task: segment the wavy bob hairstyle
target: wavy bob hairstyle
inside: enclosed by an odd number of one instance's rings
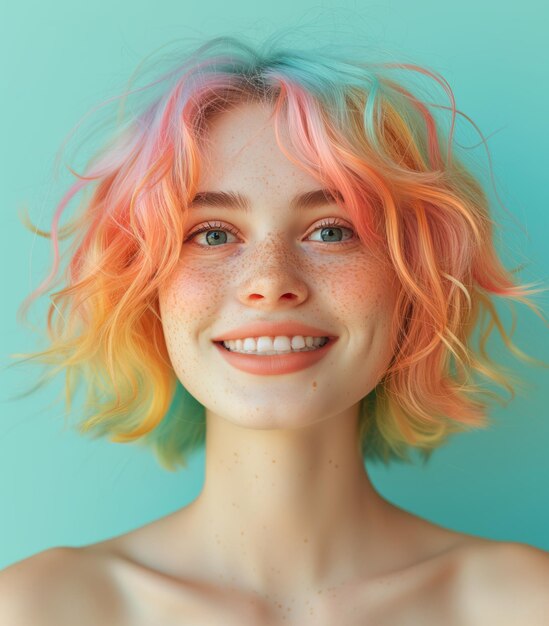
[[[336,47],[308,50],[280,45],[275,36],[258,47],[233,36],[222,36],[179,54],[169,70],[155,70],[155,79],[140,88],[122,93],[116,125],[80,174],[69,168],[76,179],[55,210],[50,232],[40,231],[25,217],[26,227],[51,240],[55,258],[49,277],[23,301],[18,313],[24,318],[31,302],[50,288],[57,274],[62,288],[52,293],[47,318],[48,345],[44,351],[13,355],[49,366],[25,397],[64,369],[67,415],[79,383],[84,382],[86,396],[78,431],[117,442],[134,442],[150,446],[166,470],[187,465],[187,456],[205,441],[205,408],[182,387],[169,361],[156,291],[176,267],[186,232],[187,207],[196,193],[209,120],[241,102],[270,103],[279,145],[285,155],[324,186],[335,190],[361,241],[372,246],[397,274],[399,294],[391,328],[398,347],[386,373],[374,390],[361,400],[357,444],[364,459],[409,462],[412,448],[420,452],[424,461],[453,433],[487,426],[487,398],[501,399],[474,378],[479,375],[514,393],[513,385],[522,381],[488,357],[485,344],[495,324],[508,349],[529,363],[545,364],[524,354],[511,341],[495,309],[494,297],[522,302],[546,320],[528,296],[546,290],[518,284],[494,251],[494,223],[486,190],[453,139],[456,114],[463,115],[485,139],[474,123],[456,109],[452,91],[441,75],[411,63],[371,62]],[[449,106],[437,105],[418,95],[429,90],[394,78],[396,72],[438,83],[448,96]],[[83,198],[72,221],[60,229],[59,218],[70,199],[82,190]],[[69,239],[66,273],[61,277],[58,241]],[[435,111],[451,113],[447,137]],[[282,145],[279,125],[286,123],[293,145]],[[131,94],[139,99],[128,114],[121,113]]]

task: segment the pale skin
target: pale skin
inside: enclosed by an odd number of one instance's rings
[[[327,626],[465,624],[549,624],[549,608],[549,560],[545,552],[525,545],[499,543],[443,528],[407,512],[384,499],[372,485],[356,445],[358,402],[380,382],[393,353],[388,331],[397,293],[393,272],[357,240],[348,245],[323,241],[319,224],[324,218],[339,218],[342,241],[354,234],[348,217],[334,202],[297,212],[288,207],[297,194],[321,188],[317,181],[288,160],[277,147],[268,105],[246,104],[226,112],[212,122],[199,191],[235,191],[249,198],[249,212],[223,207],[195,207],[190,210],[189,232],[209,221],[222,222],[238,232],[209,247],[205,232],[183,247],[180,265],[159,293],[162,322],[172,364],[181,382],[206,408],[207,431],[205,484],[197,499],[173,514],[119,537],[78,549],[63,548],[42,553],[8,569],[0,575],[0,599],[8,597],[10,589],[30,593],[45,576],[50,580],[45,611],[16,607],[7,615],[29,616],[28,624],[70,624],[77,615],[80,623],[115,623],[120,625],[285,624]],[[221,358],[211,338],[256,319],[274,321],[295,320],[330,330],[340,339],[327,355],[314,366],[287,375],[259,376],[237,370]],[[83,615],[78,606],[93,597],[96,608]],[[60,609],[69,583],[74,601]],[[291,141],[282,128],[285,145]]]

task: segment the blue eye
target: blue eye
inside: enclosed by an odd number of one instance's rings
[[[230,226],[219,223],[208,222],[190,234],[185,240],[185,242],[196,239],[196,236],[204,232],[209,233],[211,232],[218,233],[215,237],[211,237],[206,239],[209,243],[216,242],[226,243],[226,234],[224,242],[223,236],[219,236],[219,233],[224,233],[224,231],[228,231],[236,237],[238,233],[238,231]],[[210,246],[202,246],[205,247],[218,247],[214,245]]]
[[[207,233],[206,238],[207,245],[197,244],[202,247],[219,247],[216,243],[228,243],[226,231],[237,237],[238,231],[229,225],[218,222],[208,222],[187,236],[185,242],[193,240],[201,233]],[[336,237],[336,239],[318,241],[314,240],[318,243],[337,243],[344,244],[352,242],[357,238],[353,229],[345,225],[335,218],[330,220],[325,220],[316,226],[311,232],[322,231],[321,237],[326,230],[325,236],[329,238]],[[339,233],[346,230],[352,234],[345,240],[341,239],[337,239]],[[209,237],[210,232],[215,234]]]
[[[351,228],[344,225],[337,220],[326,220],[314,228],[312,232],[319,230],[321,230],[321,236],[324,231],[327,231],[327,237],[333,237],[335,232],[349,231],[352,235],[346,240],[336,240],[335,243],[346,243],[350,241],[354,241],[354,230]],[[330,241],[321,241],[322,242],[327,243]]]

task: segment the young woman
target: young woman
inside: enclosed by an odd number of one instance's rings
[[[475,372],[509,386],[508,379],[472,345],[471,335],[483,312],[498,321],[491,296],[519,300],[537,310],[495,253],[488,201],[479,181],[456,155],[451,136],[444,137],[430,106],[390,76],[397,69],[434,75],[416,66],[382,65],[268,45],[258,50],[229,37],[208,42],[153,85],[162,85],[161,92],[110,140],[62,201],[54,218],[52,237],[57,252],[57,221],[68,199],[82,187],[94,185],[74,226],[67,286],[56,294],[49,318],[52,346],[38,357],[67,371],[69,394],[79,377],[86,381],[89,397],[82,430],[151,445],[166,468],[173,469],[198,445],[206,444],[206,479],[199,498],[175,513],[126,534],[85,547],[50,549],[9,567],[0,576],[1,624],[225,625],[333,625],[548,624],[549,615],[549,557],[541,550],[522,544],[496,542],[445,529],[400,509],[375,492],[363,460],[407,461],[413,448],[427,457],[453,433],[486,425],[486,406],[472,377]]]

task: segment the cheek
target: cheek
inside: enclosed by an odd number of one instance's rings
[[[219,298],[223,298],[223,278],[219,274],[201,271],[194,267],[183,271],[178,271],[175,277],[170,282],[159,289],[159,303],[163,321],[170,322],[177,319],[180,323],[191,322],[195,325],[200,319],[208,317],[210,309],[214,309]]]
[[[158,291],[158,298],[164,337],[173,367],[180,379],[186,375],[188,368],[193,366],[196,355],[189,351],[189,346],[194,346],[200,330],[217,305],[217,296],[222,294],[222,285],[218,279],[194,268],[179,272],[167,283],[161,286]]]
[[[367,363],[366,371],[368,378],[367,384],[373,388],[386,370],[394,354],[394,346],[391,340],[391,323],[397,302],[397,292],[394,281],[394,274],[380,264],[364,259],[341,268],[338,276],[330,274],[326,283],[329,287],[326,293],[332,311],[348,329],[352,353],[363,363]]]
[[[325,278],[325,284],[329,286],[327,292],[331,302],[343,319],[354,321],[369,321],[384,325],[391,315],[396,304],[396,292],[394,287],[392,274],[378,264],[374,264],[369,260],[364,260],[340,267],[335,274],[332,270]]]

